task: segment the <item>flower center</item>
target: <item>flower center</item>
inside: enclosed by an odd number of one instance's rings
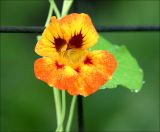
[[[69,65],[74,65],[78,64],[78,63],[83,61],[84,55],[86,51],[81,49],[83,42],[83,38],[84,38],[81,32],[79,34],[75,34],[68,42],[64,39],[60,38],[55,38],[55,44],[54,44],[56,49],[60,56],[61,57],[66,60]],[[57,67],[59,67],[58,65]]]

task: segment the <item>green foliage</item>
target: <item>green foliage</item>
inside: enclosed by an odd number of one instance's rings
[[[115,88],[119,85],[123,86],[131,90],[131,91],[138,92],[141,88],[143,84],[143,72],[141,68],[139,66],[136,60],[129,52],[125,46],[122,46],[114,45],[109,42],[104,38],[101,35],[98,42],[93,48],[92,46],[91,50],[106,50],[112,53],[116,59],[118,63],[117,69],[116,70],[113,75],[111,80],[104,84],[101,88],[101,89],[110,88]]]

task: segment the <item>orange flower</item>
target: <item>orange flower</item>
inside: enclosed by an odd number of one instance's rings
[[[41,38],[36,45],[35,52],[39,55],[44,57],[36,60],[34,66],[34,71],[37,78],[45,82],[50,86],[63,90],[67,90],[71,95],[80,95],[87,96],[93,93],[98,90],[100,86],[104,84],[107,81],[112,78],[112,75],[117,65],[116,61],[111,53],[107,52],[108,51],[96,50],[91,52],[86,49],[91,47],[96,43],[98,39],[98,35],[91,21],[90,17],[86,14],[82,13],[82,14],[73,13],[60,19],[57,19],[53,16],[50,23],[46,28],[43,33]]]

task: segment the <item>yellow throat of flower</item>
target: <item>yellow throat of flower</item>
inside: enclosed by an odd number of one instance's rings
[[[64,61],[62,62],[64,63],[68,65],[69,65],[74,68],[78,66],[76,65],[80,65],[83,61],[85,57],[86,53],[87,55],[87,50],[83,50],[79,48],[68,48],[68,45],[66,44],[64,44],[58,52],[60,60]]]

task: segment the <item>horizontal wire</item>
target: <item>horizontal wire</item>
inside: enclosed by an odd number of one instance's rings
[[[139,31],[144,32],[159,31],[160,31],[160,26],[96,26],[97,31],[100,32],[134,32],[136,31],[141,32]],[[44,29],[44,27],[40,26],[0,26],[0,33],[42,33]]]

